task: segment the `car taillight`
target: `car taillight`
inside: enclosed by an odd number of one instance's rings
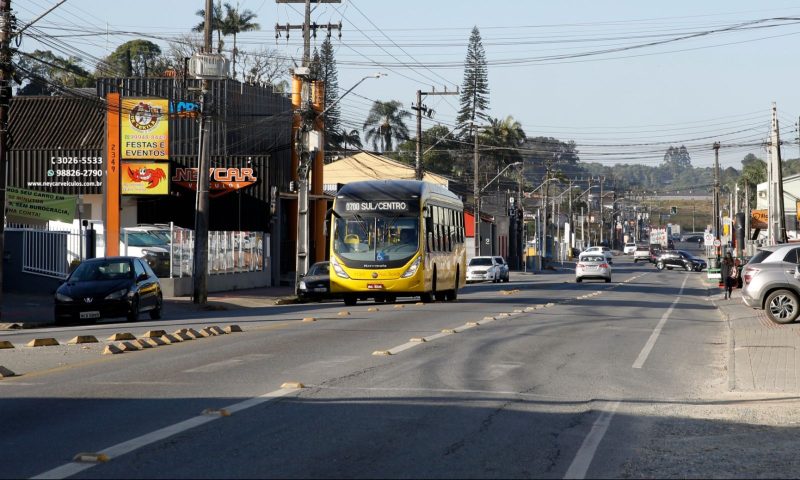
[[[746,267],[744,272],[743,279],[745,284],[749,284],[753,277],[755,277],[760,271],[760,269],[750,267]]]
[[[584,268],[585,265],[581,263],[578,263],[577,266],[577,268]]]
[[[610,266],[606,263],[604,263],[599,265],[600,268],[607,268]]]

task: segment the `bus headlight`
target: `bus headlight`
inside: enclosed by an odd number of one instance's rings
[[[417,271],[421,262],[421,257],[417,257],[416,259],[401,276],[401,278],[407,278],[411,277],[416,274]]]
[[[333,268],[337,276],[341,278],[347,279],[351,278],[349,276],[339,264],[335,257],[331,255],[330,264]]]

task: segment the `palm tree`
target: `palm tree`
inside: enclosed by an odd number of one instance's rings
[[[366,141],[372,141],[373,149],[377,150],[379,141],[381,146],[380,151],[384,152],[392,149],[394,141],[405,140],[409,138],[409,134],[408,129],[404,123],[404,119],[411,117],[410,112],[401,109],[402,104],[398,101],[393,100],[388,102],[375,101],[363,125],[365,132]]]
[[[236,57],[238,53],[236,40],[238,33],[260,30],[260,24],[251,21],[257,17],[257,14],[248,9],[242,11],[238,11],[238,4],[236,8],[226,2],[224,5],[226,12],[224,19],[222,19],[222,36],[233,35],[232,68],[233,78],[236,78]]]
[[[504,165],[523,160],[519,151],[526,140],[526,135],[520,123],[515,120],[512,116],[508,116],[504,119],[490,118],[489,124],[480,135],[479,143],[483,146],[488,147],[492,147],[492,155],[495,160],[496,171],[499,172]]]
[[[218,53],[222,53],[223,43],[222,37],[223,35],[223,21],[222,4],[218,2],[213,5],[212,10],[211,28],[212,34],[216,31],[218,39],[218,47],[217,49]],[[204,32],[205,26],[205,9],[197,10],[196,15],[204,19],[191,30],[195,32]]]
[[[343,129],[338,133],[340,143],[345,152],[345,156],[349,155],[348,154],[348,146],[352,146],[355,150],[359,150],[363,147],[361,139],[360,133],[357,129],[353,129],[348,132],[347,130]]]

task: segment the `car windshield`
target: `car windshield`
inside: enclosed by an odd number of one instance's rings
[[[127,236],[127,245],[136,247],[157,246],[162,246],[166,243],[162,239],[152,234],[146,232],[132,231],[128,231],[123,237],[123,241]]]
[[[471,266],[491,266],[492,264],[492,260],[491,258],[483,257],[477,257],[471,259],[468,265]]]
[[[316,263],[310,268],[307,275],[311,276],[312,275],[329,275],[329,263]]]
[[[592,255],[593,256],[586,256],[581,258],[581,261],[588,262],[601,262],[605,261],[604,257],[600,256],[596,256]]]
[[[419,249],[419,221],[418,217],[396,215],[392,216],[367,216],[355,215],[346,217],[337,217],[335,222],[334,241],[334,253],[345,259],[366,262],[404,260],[413,256]]]
[[[748,263],[750,265],[758,264],[763,262],[766,258],[775,252],[768,250],[758,250],[756,254],[752,257]]]
[[[133,270],[132,272],[130,261],[126,259],[121,259],[117,260],[89,261],[81,263],[69,277],[69,282],[95,281],[114,280],[133,278]]]

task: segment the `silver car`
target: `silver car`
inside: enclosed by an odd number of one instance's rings
[[[498,281],[509,282],[510,280],[510,270],[508,264],[502,256],[495,256],[493,257],[498,267]]]
[[[588,253],[584,252],[579,257],[576,267],[576,282],[581,283],[584,278],[596,278],[604,280],[607,284],[611,282],[611,267],[605,256],[601,253]]]
[[[782,324],[794,322],[800,313],[800,271],[798,271],[798,258],[800,258],[800,244],[782,244],[761,248],[742,269],[743,288],[741,294],[745,304],[756,309],[764,309],[768,317],[774,322]]]

